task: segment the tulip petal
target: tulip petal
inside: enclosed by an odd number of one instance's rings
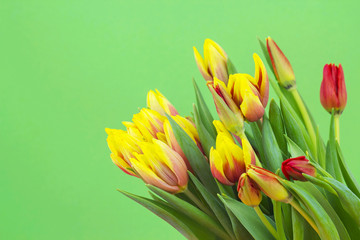
[[[255,53],[254,52],[253,56],[255,64],[255,80],[257,83],[257,85],[256,85],[259,91],[260,95],[261,101],[264,107],[265,108],[268,102],[269,94],[269,82],[267,72],[265,67],[262,61],[259,56]]]
[[[256,96],[253,92],[249,91],[247,91],[244,96],[243,102],[241,103],[240,108],[242,113],[247,120],[251,122],[257,121],[263,117],[265,110],[258,96]]]
[[[209,73],[208,67],[205,63],[205,62],[202,57],[198,51],[195,47],[193,47],[195,60],[200,71],[200,72],[206,81],[210,81],[214,79],[212,77]]]

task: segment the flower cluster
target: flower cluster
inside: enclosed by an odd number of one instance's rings
[[[143,180],[151,190],[153,200],[122,191],[127,196],[154,212],[176,228],[188,239],[248,239],[264,239],[268,234],[277,239],[303,239],[302,231],[308,224],[314,229],[307,233],[308,239],[356,239],[360,233],[360,188],[352,177],[341,152],[339,119],[345,108],[347,99],[343,68],[334,64],[326,64],[323,70],[323,78],[320,89],[320,103],[331,116],[329,141],[325,144],[313,119],[298,90],[292,65],[274,40],[269,37],[261,45],[272,71],[267,70],[259,55],[254,52],[255,74],[237,72],[228,55],[220,45],[209,39],[205,39],[203,57],[194,46],[195,61],[212,96],[219,121],[214,119],[196,84],[195,89],[197,102],[191,117],[182,117],[168,99],[157,90],[147,92],[147,107],[134,114],[131,122],[122,122],[126,130],[106,129],[112,161],[125,173]],[[266,109],[269,101],[269,88],[270,82],[279,98],[280,106],[274,99],[270,101],[268,113]],[[276,80],[272,80],[271,72]]]

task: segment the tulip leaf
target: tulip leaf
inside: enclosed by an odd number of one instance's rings
[[[275,220],[278,237],[278,240],[285,240],[287,239],[285,233],[283,219],[282,210],[281,208],[282,202],[272,200],[273,204],[274,218]]]
[[[336,240],[340,240],[338,232],[334,223],[324,209],[314,197],[303,187],[289,181],[281,180],[279,179],[293,194],[306,208],[313,219],[316,225],[319,230],[319,235],[321,239],[325,240],[329,239]]]
[[[360,198],[360,187],[358,183],[352,174],[349,168],[346,163],[340,147],[339,144],[336,144],[338,160],[339,160],[339,164],[345,181],[347,185],[356,196]]]
[[[360,200],[347,186],[336,180],[332,178],[324,177],[324,179],[327,183],[331,185],[331,186],[337,193],[340,201],[345,211],[347,211],[349,214],[360,227]]]
[[[188,172],[190,177],[190,178],[202,196],[217,218],[224,228],[228,233],[230,235],[234,238],[233,233],[231,227],[231,222],[228,215],[227,216],[226,211],[224,205],[213,195],[207,191],[207,190],[199,180],[190,172]]]
[[[210,135],[214,138],[217,136],[216,130],[213,124],[213,120],[214,120],[209,110],[208,106],[207,106],[201,93],[195,80],[193,78],[193,83],[196,97],[197,107],[199,114],[200,119],[204,126],[207,130]]]
[[[288,156],[287,143],[285,137],[284,138],[285,130],[281,111],[279,107],[276,103],[274,99],[272,99],[270,103],[269,112],[269,120],[273,131],[280,149],[281,149],[284,158],[287,158]]]
[[[262,144],[264,152],[264,157],[265,157],[263,161],[267,169],[273,172],[280,168],[283,160],[282,153],[279,147],[275,136],[271,126],[269,120],[266,116],[263,117],[262,136]]]
[[[260,46],[262,50],[264,56],[269,67],[273,73],[275,75],[271,60],[271,59],[268,53],[266,44],[258,37],[257,39],[258,39]]]
[[[218,188],[210,170],[210,166],[206,158],[202,153],[198,147],[190,137],[171,117],[167,116],[173,130],[175,137],[188,160],[190,164],[196,175],[208,190],[215,196],[218,192]]]
[[[227,60],[227,67],[228,75],[234,74],[238,73],[234,65],[230,59],[229,57]]]
[[[326,169],[326,148],[324,143],[320,135],[320,132],[318,126],[316,129],[317,148],[317,154],[318,162],[322,168]]]
[[[327,198],[325,198],[318,188],[317,188],[312,184],[308,182],[297,182],[296,184],[304,187],[320,204],[325,210],[334,223],[336,227],[339,234],[341,240],[349,240],[351,239],[345,226],[338,215],[329,202]]]
[[[251,128],[251,130],[253,137],[253,142],[251,142],[252,145],[259,154],[260,161],[263,162],[266,160],[264,155],[264,151],[262,147],[262,136],[261,131],[257,123],[258,122],[250,122],[249,124]]]
[[[182,213],[177,211],[167,204],[162,201],[157,201],[126,192],[119,189],[118,191],[146,208],[167,222],[181,233],[185,237],[188,239],[195,239],[199,240],[206,239],[210,239],[215,240],[214,236],[209,232],[207,228],[200,226],[195,222],[191,219]]]
[[[194,106],[194,111],[195,123],[199,136],[201,144],[206,155],[209,159],[210,151],[211,147],[215,146],[215,139],[207,130],[201,121],[198,111],[195,105]]]
[[[305,226],[305,221],[303,217],[293,208],[292,209],[292,222],[293,228],[292,226],[293,232],[293,240],[304,240]]]
[[[292,158],[298,157],[301,156],[306,156],[305,152],[298,146],[295,142],[285,135],[285,136],[289,150],[288,150]]]
[[[241,223],[253,237],[255,239],[267,240],[268,239],[274,239],[273,237],[261,221],[253,208],[246,205],[241,202],[224,195],[219,195],[219,197],[227,207],[228,207]],[[269,218],[268,217],[269,222],[270,222],[274,225],[275,225],[273,221]]]
[[[208,215],[196,207],[191,204],[187,202],[182,200],[174,195],[167,192],[163,190],[151,185],[146,185],[149,189],[161,197],[166,201],[174,208],[178,211],[183,213],[196,222],[200,225],[207,228],[210,231],[222,239],[230,240],[231,239],[222,227],[219,222],[212,218]]]

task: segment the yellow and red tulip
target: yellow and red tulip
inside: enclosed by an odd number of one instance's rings
[[[244,121],[243,116],[239,109],[227,91],[224,83],[216,78],[211,82],[207,84],[209,88],[211,93],[212,93],[216,108],[218,114],[220,119],[228,131],[235,134],[239,136],[243,135],[244,129]]]
[[[244,155],[243,151],[239,146],[235,144],[234,140],[224,133],[219,133],[216,139],[216,150],[212,147],[210,151],[210,165],[211,171],[214,177],[220,182],[226,185],[233,185],[238,182],[238,180],[242,173],[244,173],[246,169],[244,159]]]
[[[275,75],[277,79],[279,84],[286,89],[290,90],[291,89],[296,87],[296,82],[294,73],[291,65],[289,61],[278,46],[274,40],[269,37],[266,39],[267,45],[267,49],[271,60]]]
[[[344,75],[343,69],[341,65],[337,66],[334,64],[325,64],[323,71],[323,80],[321,84],[320,95],[321,104],[327,111],[331,113],[333,108],[336,114],[341,114],[346,106],[347,100],[347,93],[345,84]]]
[[[167,118],[154,110],[144,108],[142,109],[141,109],[139,113],[133,115],[133,122],[137,128],[141,133],[147,141],[151,141],[153,138],[158,139],[164,139],[164,135],[163,124],[166,119]]]
[[[204,43],[204,59],[195,47],[193,47],[195,59],[198,67],[202,75],[206,81],[212,81],[215,77],[219,79],[225,83],[227,83],[228,79],[227,60],[227,55],[225,52],[217,43],[210,39],[206,39]]]
[[[155,91],[151,90],[148,92],[147,99],[147,106],[151,109],[156,111],[161,114],[161,115],[166,116],[166,114],[173,116],[178,115],[178,113],[174,106],[169,102],[167,98],[166,98],[156,89]]]
[[[262,196],[261,191],[257,185],[253,180],[251,180],[247,173],[244,173],[240,176],[237,188],[238,194],[238,196],[243,203],[249,206],[254,207],[259,205],[262,199]]]
[[[107,128],[106,131],[108,135],[107,141],[109,147],[111,151],[111,158],[114,163],[122,170],[129,175],[136,176],[136,174],[132,168],[130,160],[135,152],[140,153],[142,152],[138,144],[142,141],[139,138],[132,136],[125,131],[121,130],[111,129]]]
[[[295,180],[303,181],[307,181],[307,180],[302,174],[304,173],[311,176],[315,177],[316,173],[316,168],[310,163],[308,159],[305,158],[305,156],[299,156],[301,157],[291,158],[284,161],[283,162],[281,167],[282,171],[286,178],[290,180],[290,177],[294,179]]]
[[[287,203],[291,201],[291,195],[287,189],[282,185],[278,179],[278,176],[271,172],[263,168],[257,166],[251,165],[248,168],[247,173],[250,178],[257,184],[262,191],[266,195],[270,198],[276,201],[286,202]]]
[[[185,163],[181,156],[162,141],[154,139],[152,143],[148,142],[144,142],[140,144],[142,153],[134,153],[134,158],[131,159],[132,166],[137,173],[143,180],[146,183],[157,187],[171,193],[178,193],[183,191],[187,188],[188,179],[187,168]]]

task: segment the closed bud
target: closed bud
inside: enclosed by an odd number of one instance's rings
[[[226,185],[233,185],[238,182],[239,177],[245,172],[245,164],[244,160],[243,151],[239,146],[235,144],[234,140],[224,133],[219,133],[216,139],[216,150],[212,147],[210,151],[210,165],[211,171],[214,177],[220,182]]]
[[[158,112],[162,115],[164,116],[167,114],[173,116],[178,115],[178,113],[174,106],[156,89],[155,92],[151,90],[148,92],[147,99],[147,106],[151,109]]]
[[[254,207],[258,206],[260,203],[262,199],[261,191],[257,185],[253,180],[251,180],[247,173],[244,173],[240,176],[237,189],[238,193],[238,196],[243,203],[249,206]]]
[[[171,193],[178,193],[183,191],[187,188],[188,179],[187,168],[184,161],[181,156],[162,141],[154,139],[152,143],[146,142],[141,143],[140,145],[142,152],[141,154],[135,153],[133,158],[131,160],[132,166],[145,183],[155,186]]]
[[[279,84],[283,87],[288,90],[295,88],[296,88],[296,82],[294,73],[291,65],[289,61],[278,46],[274,40],[269,37],[266,40],[267,44],[267,48],[272,64],[274,72]]]
[[[262,191],[266,195],[270,198],[276,201],[279,201],[287,203],[291,201],[291,195],[287,189],[282,185],[278,179],[278,176],[271,172],[265,169],[256,166],[250,165],[247,172],[248,176],[257,184]]]
[[[207,38],[204,43],[204,59],[195,47],[193,46],[195,59],[198,67],[201,73],[206,81],[212,81],[215,77],[219,79],[225,83],[227,83],[228,79],[227,60],[227,55],[223,49],[215,42]]]
[[[340,63],[338,67],[334,64],[325,64],[323,71],[323,80],[321,84],[320,93],[320,98],[322,106],[331,114],[332,110],[333,108],[336,114],[341,114],[346,106],[347,100],[347,94],[344,77],[344,71]]]
[[[316,173],[316,168],[310,163],[308,159],[305,158],[305,156],[299,156],[301,157],[287,159],[287,160],[283,161],[282,164],[281,168],[283,173],[288,180],[290,180],[290,177],[294,179],[295,180],[303,181],[307,181],[307,180],[302,174],[304,173],[311,176],[315,177]]]

